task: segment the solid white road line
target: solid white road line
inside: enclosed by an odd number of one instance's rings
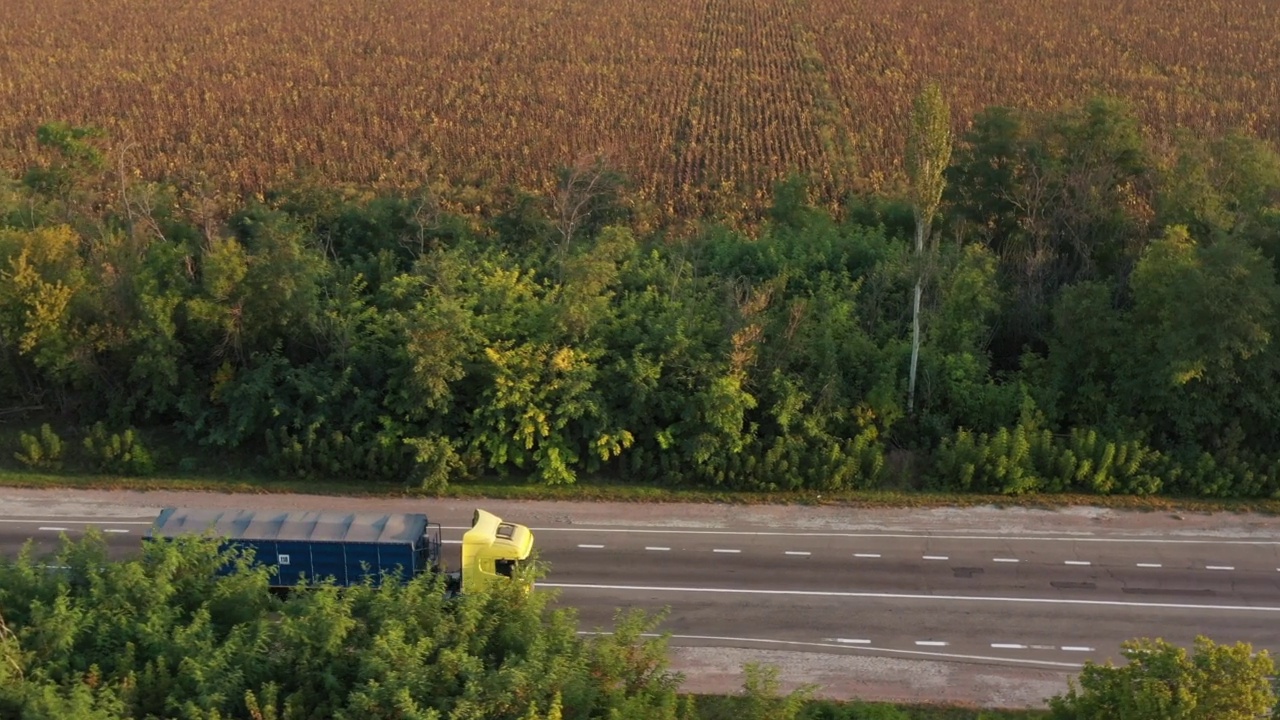
[[[586,527],[530,527],[533,532],[582,532],[605,533],[700,535],[714,535],[764,537],[847,538],[955,540],[962,541],[987,541],[1084,542],[1181,545],[1196,544],[1280,546],[1280,540],[1210,540],[1090,537],[1049,536],[985,535],[947,535],[900,533],[791,532],[777,531],[689,530],[646,528]],[[470,530],[470,526],[445,526],[441,529]]]
[[[823,591],[688,587],[539,582],[539,587],[588,590],[604,590],[623,591],[761,595],[838,598],[856,598],[972,602],[1123,607],[1276,613],[1280,613],[1280,606],[1209,605],[1186,603],[1148,603],[1132,601],[1074,599],[1062,598],[1031,598],[969,595],[945,595],[836,591]]]
[[[76,520],[58,517],[60,518],[38,518],[18,519],[8,518],[0,519],[0,523],[9,524],[36,524],[42,522],[57,522],[72,525],[152,525],[154,521],[125,521],[104,519],[94,520]]]
[[[673,635],[665,636],[678,639],[708,641],[770,644],[797,647],[826,648],[836,648],[850,650],[865,650],[873,652],[892,653],[914,656],[961,660],[989,661],[1015,664],[1038,665],[1067,668],[1079,668],[1084,666],[1080,663],[1073,663],[1020,658],[985,656],[877,647],[863,647],[851,648],[847,645],[824,643],[753,638],[695,635]],[[606,631],[576,631],[580,635],[609,635],[614,634]],[[664,636],[657,633],[641,633],[642,637],[659,638]]]
[[[651,551],[670,551],[670,547],[650,546],[646,546],[644,550]]]

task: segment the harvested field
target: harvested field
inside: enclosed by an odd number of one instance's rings
[[[826,201],[851,187],[873,189],[897,182],[909,102],[925,77],[941,81],[960,131],[977,110],[992,103],[1047,109],[1100,91],[1127,97],[1158,135],[1176,126],[1215,131],[1237,127],[1273,141],[1280,139],[1280,4],[1270,0],[1066,0],[1059,2],[940,0],[667,0],[661,3],[584,0],[360,0],[6,0],[5,22],[0,23],[0,143],[3,162],[13,171],[36,158],[35,127],[54,119],[104,127],[128,166],[150,177],[206,175],[236,191],[256,191],[306,165],[333,180],[402,183],[430,174],[456,182],[498,181],[541,191],[551,186],[555,167],[598,152],[635,178],[642,197],[668,216],[708,211],[749,215],[766,202],[771,184],[793,170],[809,174]]]

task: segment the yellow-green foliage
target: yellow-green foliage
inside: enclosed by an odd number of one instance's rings
[[[150,452],[143,444],[135,428],[127,428],[122,432],[109,432],[101,421],[91,427],[83,442],[84,446],[100,471],[124,475],[140,476],[150,474],[154,469],[154,462]]]
[[[993,433],[975,433],[962,429],[952,438],[944,440],[937,456],[936,477],[944,485],[969,490],[1016,495],[1039,491],[1064,492],[1155,494],[1162,488],[1159,472],[1166,458],[1138,440],[1115,441],[1101,436],[1095,429],[1077,428],[1065,436],[1056,436],[1048,430],[1038,430],[1032,424],[1020,423],[1011,428],[1001,428]]]
[[[60,469],[62,465],[63,444],[60,438],[52,429],[48,423],[42,425],[38,436],[24,432],[20,434],[21,450],[14,453],[15,459],[27,466],[36,469],[53,470]]]

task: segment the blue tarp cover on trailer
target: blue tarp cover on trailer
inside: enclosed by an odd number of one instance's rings
[[[268,511],[167,508],[161,513],[148,533],[148,537],[173,537],[183,534],[201,534],[210,529],[215,535],[240,540],[260,540],[349,543],[412,544],[421,541],[428,520],[424,514],[393,514],[296,511],[292,512]]]
[[[382,572],[398,569],[412,576],[435,567],[439,551],[438,525],[433,538],[428,536],[428,520],[424,514],[401,514],[165,508],[145,535],[149,538],[172,538],[187,534],[202,535],[209,530],[226,545],[248,546],[255,550],[256,562],[273,567],[277,570],[271,584],[278,586],[293,586],[303,577],[313,581],[332,576],[340,586],[361,583],[368,575],[378,584]]]

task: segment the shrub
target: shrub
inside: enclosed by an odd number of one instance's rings
[[[423,490],[440,491],[448,486],[451,475],[461,469],[462,462],[449,438],[439,437],[415,437],[405,439],[404,443],[414,451],[416,469],[415,474]]]
[[[294,433],[286,427],[265,431],[266,461],[269,468],[282,476],[302,479],[345,476],[351,478],[375,480],[404,477],[409,470],[411,455],[403,442],[397,442],[391,432],[350,434],[337,429],[325,432],[322,423],[316,422]]]
[[[91,427],[84,440],[84,446],[96,463],[99,470],[110,473],[138,476],[148,475],[154,471],[154,463],[151,453],[143,444],[136,430],[128,427],[122,432],[109,432],[101,421]]]
[[[21,450],[14,453],[14,457],[25,466],[36,469],[53,470],[61,469],[62,464],[61,460],[63,451],[62,440],[52,429],[48,423],[41,425],[39,437],[24,432],[20,434],[20,439]]]

